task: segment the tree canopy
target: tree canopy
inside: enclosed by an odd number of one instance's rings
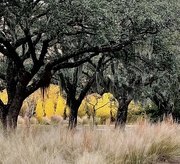
[[[94,57],[100,55],[112,59],[112,65],[115,69],[116,73],[111,70],[115,80],[114,83],[117,86],[128,86],[134,89],[134,83],[130,84],[131,78],[135,82],[143,80],[143,76],[151,76],[149,70],[153,67],[153,72],[156,65],[161,70],[168,66],[170,61],[170,54],[177,54],[179,42],[179,23],[180,19],[179,6],[179,0],[150,1],[144,0],[140,1],[136,0],[125,1],[109,0],[85,0],[81,1],[77,0],[70,0],[66,1],[62,0],[16,0],[12,1],[8,0],[1,0],[0,5],[0,69],[2,70],[0,74],[0,89],[6,88],[8,96],[8,101],[5,105],[0,99],[1,119],[5,130],[7,127],[15,128],[17,124],[17,117],[23,102],[27,97],[39,88],[44,88],[49,85],[53,76],[61,69],[77,67]],[[156,77],[160,76],[164,70],[157,72]],[[118,62],[124,69],[119,69]],[[122,88],[117,87],[120,92]]]

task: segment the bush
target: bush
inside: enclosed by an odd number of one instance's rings
[[[51,124],[51,120],[49,118],[45,117],[44,116],[40,122],[41,125],[50,125]]]
[[[154,103],[150,103],[152,104],[148,104],[145,108],[145,111],[147,116],[151,122],[158,122],[159,121],[161,116],[160,117],[160,113],[157,107]]]
[[[53,124],[57,124],[63,121],[63,118],[62,117],[58,115],[55,115],[51,117],[51,123]]]
[[[146,112],[144,108],[138,104],[137,104],[133,101],[132,100],[128,107],[129,111],[128,109],[127,122],[128,123],[134,123],[139,119],[146,119],[147,117]]]

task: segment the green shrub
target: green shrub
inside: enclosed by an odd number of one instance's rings
[[[127,123],[134,123],[139,119],[146,119],[147,118],[146,111],[145,112],[144,108],[140,108],[137,110],[129,110],[128,112],[127,119]]]
[[[160,117],[160,113],[157,107],[153,102],[152,104],[148,104],[145,108],[145,111],[147,116],[151,122],[158,122],[161,116]]]

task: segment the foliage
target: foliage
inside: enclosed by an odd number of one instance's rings
[[[118,106],[118,102],[117,101],[113,96],[112,94],[108,93],[104,93],[100,99],[98,100],[98,104],[96,106],[96,117],[100,117],[109,118],[111,117],[111,113],[112,113],[112,117],[115,117],[117,110]]]
[[[46,90],[43,96],[41,90],[39,90],[35,92],[29,97],[28,98],[29,103],[34,103],[36,104],[35,109],[34,108],[36,118],[37,118],[40,122],[45,115],[46,117],[50,119],[53,115],[58,115],[63,116],[64,114],[64,109],[66,109],[66,113],[68,117],[69,115],[69,109],[66,105],[66,100],[60,95],[60,91],[59,86],[51,84]],[[92,94],[87,96],[82,102],[80,107],[78,111],[79,111],[78,116],[82,117],[88,114],[90,116],[91,116],[94,109],[95,109],[96,113],[96,117],[109,118],[110,116],[110,111],[112,111],[113,115],[114,116],[115,116],[118,104],[116,100],[114,99],[112,94],[108,93],[104,93],[102,97],[100,95],[96,94]],[[23,104],[21,111],[21,116],[25,116],[28,109],[28,106],[27,99]],[[7,94],[4,89],[3,93],[2,91],[0,97],[1,98],[5,101],[7,97]]]
[[[59,86],[54,85],[50,85],[50,86],[46,91],[43,98],[41,91],[42,90],[39,90],[30,96],[28,101],[36,104],[35,109],[35,115],[40,123],[45,115],[49,119],[55,115],[56,116],[64,116],[64,110],[66,107],[66,113],[68,117],[69,115],[69,109],[66,105],[66,101],[60,94]],[[102,96],[95,94],[88,95],[82,102],[79,108],[78,112],[78,116],[82,117],[87,116],[91,117],[92,115],[93,110],[95,109],[95,117],[100,118],[105,120],[111,116],[109,111],[112,111],[113,115],[113,117],[115,117],[118,105],[117,100],[113,101],[110,100],[114,99],[113,95],[109,93],[106,93]],[[133,101],[132,100],[128,107],[129,111],[128,110],[127,122],[129,123],[133,123],[142,118],[144,119],[147,118],[151,120],[152,122],[156,122],[160,120],[160,113],[157,107],[154,103],[150,103],[144,107],[144,108],[139,105]],[[23,104],[20,115],[24,117],[26,114],[28,110],[28,104],[26,100]],[[0,94],[0,98],[5,102],[7,102],[7,94],[5,90],[3,90]]]
[[[51,99],[47,99],[49,100],[46,100],[44,108],[45,113],[47,118],[51,118],[54,114],[55,109],[54,108],[54,104],[52,100]]]
[[[97,94],[93,93],[94,94],[87,95],[84,100],[83,100],[81,105],[78,111],[78,115],[81,117],[85,115],[85,114],[90,118],[94,114],[95,114],[95,117],[99,117],[105,119],[110,118],[112,113],[112,115],[114,118],[117,110],[118,104],[113,95],[109,93],[105,93],[101,96]],[[95,113],[93,113],[94,111]]]
[[[127,123],[134,123],[138,121],[138,120],[142,120],[143,118],[143,120],[148,119],[148,118],[145,108],[142,107],[141,104],[136,102],[136,103],[133,101],[131,101],[128,107]]]
[[[145,108],[145,111],[147,115],[147,116],[152,122],[156,122],[160,121],[161,117],[160,109],[159,111],[158,108],[154,103],[150,103],[152,104],[148,104]]]
[[[1,91],[3,87],[7,90],[8,98],[8,106],[1,101],[0,104],[1,112],[3,112],[4,126],[6,130],[6,121],[10,129],[15,129],[17,125],[17,117],[24,101],[27,97],[40,88],[44,91],[50,84],[52,79],[60,69],[77,67],[85,62],[90,61],[91,58],[105,52],[119,51],[124,45],[132,43],[130,39],[120,43],[117,36],[114,32],[119,29],[115,20],[112,21],[112,8],[108,7],[113,3],[105,0],[101,1],[100,0],[94,1],[90,0],[80,1],[75,0],[69,1],[59,1],[47,0],[41,1],[37,0],[33,1],[22,1],[18,0],[14,1],[4,0],[0,3],[0,7],[4,9],[0,11],[0,36],[1,70],[4,69],[0,73],[0,85]],[[114,45],[110,45],[110,40],[115,40],[116,44]],[[12,118],[6,120],[7,116]]]
[[[96,93],[92,93],[94,94],[87,95],[85,98],[85,109],[83,110],[86,110],[86,114],[90,117],[94,114],[95,114],[96,110],[96,107],[98,103],[100,98],[101,98],[101,95],[100,95]]]
[[[43,106],[43,102],[39,99],[38,101],[37,99],[36,111],[36,115],[35,115],[38,120],[41,121],[42,119],[45,115]]]
[[[35,105],[33,112],[35,112],[35,115],[38,120],[41,121],[44,116],[46,116],[50,119],[53,115],[59,115],[63,116],[63,112],[65,105],[65,99],[61,96],[60,95],[60,91],[59,86],[51,84],[46,90],[44,94],[45,95],[42,95],[42,91],[40,89],[35,92],[24,101],[26,102],[24,102],[21,110],[22,116],[25,116],[25,113],[27,113],[29,106],[28,108],[28,104],[33,105],[31,106]],[[67,112],[68,114],[68,109]]]
[[[33,97],[33,95],[38,93],[37,100],[37,105],[35,110],[36,112],[36,116],[38,119],[42,119],[42,117],[46,116],[49,120],[52,116],[57,115],[63,116],[65,107],[66,107],[66,102],[64,98],[60,95],[60,91],[59,86],[51,84],[46,90],[43,96],[41,90],[39,90],[32,94]],[[67,116],[69,111],[68,112],[68,107],[67,110]]]
[[[0,92],[0,97],[3,102],[3,103],[7,104],[8,99],[7,92],[8,91],[4,90]]]
[[[87,104],[85,100],[83,100],[78,110],[78,116],[81,118],[87,114],[87,111],[89,111]]]
[[[180,5],[179,0],[150,1],[144,0],[140,1],[134,0],[127,1],[121,0],[120,1],[114,0],[109,1],[105,0],[63,1],[43,0],[25,1],[15,0],[17,1],[3,0],[0,5],[4,9],[0,11],[0,51],[1,55],[0,66],[0,90],[5,87],[8,95],[8,107],[0,100],[0,107],[4,117],[14,117],[7,120],[8,125],[16,127],[16,119],[24,100],[40,87],[44,91],[50,84],[52,77],[56,77],[59,72],[61,76],[61,82],[73,89],[67,95],[67,103],[72,110],[73,108],[72,103],[80,105],[82,100],[86,94],[78,91],[78,97],[76,94],[78,83],[83,71],[89,67],[79,66],[85,62],[92,63],[93,57],[102,56],[110,60],[108,66],[104,63],[104,68],[100,70],[95,64],[96,69],[92,71],[93,78],[90,84],[95,81],[97,86],[96,89],[102,93],[111,92],[122,106],[127,106],[132,99],[143,99],[152,95],[156,97],[158,94],[157,102],[157,106],[166,102],[165,113],[173,113],[179,118],[178,103],[179,98],[175,99],[177,93],[173,94],[174,90],[178,90],[179,86],[177,68],[171,68],[176,61],[176,57],[178,53],[179,35],[179,24],[180,20],[179,9]],[[163,87],[168,89],[164,92]],[[171,79],[175,79],[172,84]],[[6,113],[6,107],[9,108]],[[123,101],[128,103],[123,104]],[[80,77],[78,79],[73,77]]]
[[[58,99],[57,100],[57,104],[55,112],[55,115],[65,116],[64,115],[65,110],[64,112],[65,109],[66,111],[67,116],[69,116],[69,109],[67,105],[66,106],[66,101],[63,97],[59,95]]]
[[[122,6],[121,12],[125,7],[128,12],[123,12],[123,16],[124,20],[122,29],[124,26],[123,35],[126,39],[133,35],[135,40],[132,44],[125,46],[123,50],[115,53],[115,57],[110,65],[106,69],[99,78],[104,87],[113,94],[120,104],[124,102],[130,102],[132,99],[146,101],[146,98],[156,96],[156,106],[165,106],[158,109],[161,112],[158,112],[161,117],[165,114],[172,113],[177,121],[178,120],[179,114],[179,93],[178,95],[179,87],[179,48],[179,30],[178,24],[180,23],[179,14],[177,7],[180,4],[179,1],[149,1],[143,0],[141,1],[122,1],[118,3]],[[121,109],[120,107],[119,114],[123,119],[122,113],[126,113],[127,108]],[[136,36],[137,33],[141,33],[141,35]],[[124,107],[129,104],[124,103]],[[160,8],[164,9],[159,12]],[[127,121],[124,118],[123,122]]]

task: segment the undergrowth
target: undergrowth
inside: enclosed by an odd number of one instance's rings
[[[131,126],[127,126],[124,131],[108,127],[102,129],[96,126],[94,129],[87,127],[80,127],[77,129],[69,132],[64,126],[48,126],[38,125],[32,126],[28,129],[20,127],[18,128],[17,133],[5,139],[1,133],[0,137],[0,145],[1,149],[0,154],[0,163],[5,164],[32,164],[36,163],[41,164],[109,164],[145,164],[168,163],[180,163],[180,128],[178,124],[166,121],[156,124],[151,124],[145,121],[143,121]]]

